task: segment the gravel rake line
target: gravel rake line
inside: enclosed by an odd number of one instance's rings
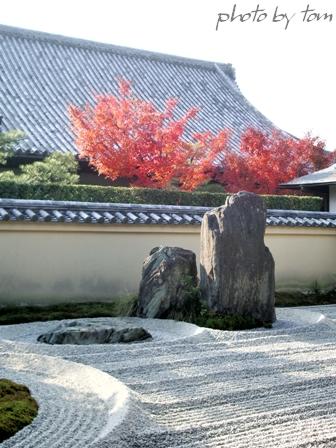
[[[216,372],[216,366],[224,360],[227,360],[225,369],[222,370],[223,374],[232,374],[232,371],[237,371],[237,367],[240,367],[242,361],[246,361],[245,357],[231,356],[230,352],[226,351],[221,357],[217,355],[213,356],[187,358],[169,359],[162,361],[159,359],[151,362],[147,359],[139,365],[133,362],[128,363],[128,365],[118,366],[117,361],[98,363],[96,364],[97,368],[111,373],[115,372],[124,378],[127,377],[124,374],[136,368],[140,378],[147,372],[149,365],[153,376],[161,371],[178,372],[186,372],[190,369],[198,373],[204,371],[204,366],[206,363],[208,371],[213,368]],[[287,356],[283,355],[279,357],[272,357],[272,369],[277,370],[282,370],[286,368],[291,361],[292,368],[300,370],[302,368],[309,368],[318,364],[321,366],[336,362],[336,354],[329,349],[323,352],[323,349],[317,353],[312,352],[305,352],[305,356],[296,356],[288,353]],[[249,361],[250,370],[262,370],[267,372],[269,369],[270,358],[265,356],[259,356]],[[309,353],[310,359],[307,361],[307,353]],[[117,367],[114,370],[113,366]]]
[[[241,362],[242,358],[247,362],[252,362],[256,363],[262,361],[265,356],[272,357],[280,362],[282,357],[289,358],[298,358],[301,356],[304,361],[307,354],[312,355],[311,344],[307,344],[303,346],[284,344],[284,346],[271,351],[267,350],[250,352],[242,351],[226,346],[223,348],[213,348],[200,351],[198,346],[191,346],[188,351],[181,352],[181,344],[174,351],[168,350],[164,347],[160,347],[160,353],[156,349],[155,356],[155,360],[158,365],[163,365],[172,362],[171,358],[174,354],[174,363],[187,362],[191,360],[200,362],[206,360],[207,362],[230,353],[230,363],[236,362]],[[152,349],[145,353],[133,353],[130,360],[130,353],[126,350],[118,351],[118,356],[106,363],[106,353],[82,353],[71,356],[62,356],[64,359],[89,365],[93,364],[97,365],[106,365],[112,372],[114,365],[119,369],[135,368],[153,366]],[[326,351],[334,354],[333,349],[335,344],[334,339],[332,342],[324,343],[317,353],[313,353],[316,359],[323,355]],[[183,346],[184,350],[187,347]]]
[[[304,419],[292,420],[256,421],[254,425],[248,425],[244,427],[241,425],[227,427],[226,422],[219,421],[217,424],[212,424],[184,429],[176,428],[169,430],[157,430],[141,432],[136,434],[137,439],[135,442],[134,435],[125,434],[121,435],[120,439],[127,444],[121,446],[149,448],[156,447],[164,448],[179,447],[208,447],[219,448],[223,447],[232,448],[261,448],[269,446],[273,448],[297,448],[301,442],[305,443],[317,441],[320,436],[326,437],[324,429],[327,425],[328,431],[332,433],[330,436],[334,437],[336,430],[333,416],[329,417],[325,414],[321,413],[321,415]],[[297,439],[301,436],[301,441]]]
[[[41,328],[36,324],[27,324],[9,329],[0,327],[0,338],[12,339],[13,342],[0,343],[0,350],[6,359],[5,351],[18,349],[21,355],[29,351],[36,360],[45,358],[39,352],[60,358],[53,358],[55,363],[69,363],[79,369],[98,369],[121,381],[130,388],[127,411],[117,425],[101,439],[87,439],[84,443],[82,413],[86,416],[88,426],[97,436],[99,429],[96,416],[107,420],[105,400],[101,400],[101,409],[95,412],[95,394],[78,394],[87,401],[88,407],[67,416],[60,411],[64,423],[63,432],[58,440],[51,438],[48,448],[70,447],[81,448],[262,448],[335,448],[336,432],[336,328],[330,320],[320,318],[322,313],[336,316],[336,306],[312,311],[308,307],[301,310],[277,310],[280,320],[271,331],[265,329],[232,333],[209,330],[191,335],[193,329],[179,326],[179,336],[170,341],[168,336],[174,324],[161,321],[162,337],[157,332],[158,342],[113,346],[46,346],[32,342]],[[79,400],[73,389],[69,396],[74,410]],[[156,330],[156,322],[143,320],[142,324],[147,330],[151,326]],[[44,323],[43,330],[50,329],[56,323]],[[20,375],[29,377],[29,371],[21,368]],[[53,386],[58,377],[49,374]],[[66,364],[59,371],[67,374]],[[62,361],[61,357],[78,362]],[[35,448],[46,448],[46,444]],[[67,385],[75,386],[71,381]],[[35,431],[40,427],[36,423]]]
[[[115,390],[116,383],[111,377],[91,367],[68,362],[61,359],[38,355],[8,353],[0,359],[0,371],[3,376],[15,379],[26,384],[31,390],[39,405],[38,415],[33,423],[2,444],[3,448],[81,448],[89,446],[98,438],[104,427],[108,424],[113,403],[108,402],[110,396],[112,401],[119,398]],[[100,389],[105,390],[102,395]]]
[[[164,386],[167,382],[171,382],[174,388],[179,388],[179,382],[187,379],[196,382],[200,379],[208,383],[216,377],[220,382],[227,378],[228,382],[234,382],[233,387],[236,386],[240,387],[240,382],[253,383],[263,381],[268,382],[268,378],[274,376],[274,381],[284,376],[299,374],[308,377],[321,376],[321,374],[327,375],[334,370],[336,362],[336,358],[317,363],[301,362],[278,366],[272,366],[261,368],[242,368],[242,363],[234,369],[228,369],[221,366],[226,362],[225,358],[214,365],[208,365],[199,369],[193,369],[192,366],[186,368],[167,370],[165,369],[151,370],[150,373],[143,369],[137,370],[137,375],[143,378],[143,393],[149,390],[144,388],[150,383],[155,387],[153,383],[155,379],[160,378],[157,382],[159,388],[161,381],[163,384],[162,390],[167,390]],[[133,379],[132,370],[123,371],[106,369],[100,365],[97,367],[124,382],[129,387],[135,387],[128,380]],[[141,384],[137,383],[136,390],[141,390]],[[185,389],[182,394],[189,393]],[[159,390],[157,397],[162,393]]]
[[[308,398],[305,394],[305,390],[301,390],[299,394],[293,386],[292,390],[286,389],[276,394],[272,393],[269,397],[265,394],[260,395],[251,393],[249,396],[241,396],[239,399],[235,396],[217,396],[213,403],[201,403],[196,399],[180,406],[179,403],[174,406],[169,406],[161,407],[156,404],[150,405],[146,402],[145,409],[155,415],[160,419],[169,417],[169,421],[175,420],[180,422],[187,421],[195,416],[206,414],[208,419],[214,418],[212,416],[218,417],[221,413],[225,413],[225,420],[238,418],[239,413],[243,408],[245,417],[252,413],[255,414],[264,414],[266,408],[268,413],[276,412],[277,413],[282,412],[282,409],[291,410],[306,408],[310,408],[314,409],[322,403],[324,407],[328,403],[332,408],[334,401],[329,398],[334,391],[334,386],[324,388],[320,387],[314,389]]]
[[[278,422],[283,421],[291,421],[294,417],[299,419],[301,417],[309,414],[320,415],[324,415],[332,412],[334,415],[336,408],[335,400],[326,399],[318,404],[312,402],[299,405],[285,406],[280,408],[279,403],[271,409],[267,408],[267,411],[256,408],[245,407],[243,402],[241,406],[232,406],[228,403],[201,410],[193,408],[187,410],[188,418],[177,411],[161,415],[156,413],[156,421],[161,424],[165,421],[165,425],[169,428],[178,426],[183,429],[208,425],[208,426],[215,425],[222,421],[226,428],[231,423],[237,426],[242,427],[250,425],[259,427],[262,420],[268,421],[273,420]],[[239,417],[237,413],[242,408],[245,414]],[[223,428],[222,433],[226,433]]]
[[[289,376],[285,376],[281,373],[273,372],[272,377],[263,375],[261,384],[260,378],[251,378],[247,376],[239,378],[239,382],[236,381],[236,377],[225,377],[220,369],[219,371],[213,374],[209,374],[205,373],[197,376],[186,376],[182,378],[172,378],[140,383],[128,378],[127,385],[134,390],[142,393],[143,398],[150,401],[150,396],[155,393],[158,398],[162,394],[168,394],[173,390],[177,394],[181,394],[181,398],[189,393],[188,387],[197,385],[201,394],[206,395],[209,390],[218,384],[218,388],[224,387],[234,393],[239,393],[243,390],[252,388],[259,391],[265,388],[267,389],[271,387],[280,386],[293,383],[300,384],[297,378],[293,375]],[[317,379],[326,380],[335,379],[335,374],[333,364],[324,369],[324,376],[321,379],[321,373],[319,368],[314,370],[300,372],[301,377],[307,382]]]
[[[68,392],[66,395],[62,393],[59,387],[53,385],[40,388],[38,392],[43,394],[44,407],[38,399],[40,405],[38,416],[42,414],[42,418],[39,419],[34,426],[27,427],[24,435],[22,431],[7,442],[4,443],[4,447],[27,448],[40,447],[42,448],[51,446],[56,447],[82,446],[72,442],[72,436],[82,426],[92,429],[92,423],[90,420],[90,415],[87,410],[82,408],[80,403],[73,409],[74,404],[77,401],[78,397]],[[81,436],[86,444],[94,440],[94,436],[87,434],[86,437]],[[97,412],[97,403],[94,403],[96,408],[95,416],[100,415],[103,420],[106,413]],[[66,402],[73,403],[73,406],[68,406]],[[63,402],[61,407],[59,403],[61,399]],[[31,389],[38,390],[30,385]],[[49,402],[53,406],[48,406]],[[57,395],[58,399],[54,399]]]

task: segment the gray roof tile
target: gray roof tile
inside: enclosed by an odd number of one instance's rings
[[[281,185],[281,186],[286,188],[289,187],[299,187],[301,186],[306,187],[323,185],[327,185],[336,184],[336,163],[326,168],[306,175],[301,177],[296,178],[288,182]]]
[[[10,199],[0,199],[0,222],[16,221],[25,222],[77,223],[86,224],[137,224],[166,225],[170,224],[181,225],[201,225],[203,214],[211,208],[206,207],[151,205],[103,203],[56,201],[23,200]],[[313,212],[281,210],[268,210],[267,221],[267,226],[315,227],[336,228],[336,214],[325,212]]]
[[[214,132],[227,127],[233,131],[232,143],[237,149],[241,132],[248,127],[252,126],[268,132],[276,126],[251,105],[241,93],[235,81],[234,70],[231,65],[196,60],[54,35],[0,25],[0,71],[1,75],[0,92],[0,115],[4,115],[4,129],[19,128],[28,135],[27,141],[21,144],[18,152],[44,155],[55,150],[76,153],[73,136],[70,130],[67,109],[70,104],[81,106],[91,101],[95,94],[117,94],[117,78],[123,77],[133,82],[135,94],[143,99],[153,101],[160,109],[169,97],[179,98],[178,115],[180,116],[190,107],[195,106],[200,108],[199,116],[193,123],[193,131],[200,131],[210,130]]]

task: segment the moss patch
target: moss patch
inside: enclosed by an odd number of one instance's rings
[[[235,331],[251,329],[261,327],[272,328],[272,324],[258,321],[253,318],[249,316],[233,315],[224,315],[213,313],[209,310],[203,309],[203,312],[195,319],[194,323],[200,326],[208,328],[222,330],[231,331]]]
[[[192,278],[186,276],[183,281],[182,286],[185,291],[184,306],[175,316],[168,316],[176,320],[183,320],[197,325],[203,327],[221,330],[233,331],[251,329],[261,327],[271,328],[272,324],[258,321],[249,316],[223,314],[213,313],[202,301],[202,296],[199,286],[195,286],[192,281]]]
[[[0,443],[12,436],[24,427],[30,424],[37,414],[38,408],[36,401],[32,398],[29,390],[26,386],[17,384],[7,379],[0,379]]]
[[[197,325],[220,330],[243,330],[257,328],[259,327],[272,328],[272,323],[260,322],[248,316],[230,315],[221,315],[212,312],[203,307],[200,313],[194,321]],[[336,288],[334,290],[324,293],[318,290],[312,292],[308,294],[298,292],[292,293],[285,293],[275,292],[275,306],[280,307],[315,306],[319,305],[336,304]]]
[[[293,293],[285,292],[275,292],[275,305],[278,307],[304,306],[312,306],[321,305],[336,304],[336,289],[326,292],[322,292],[318,290],[308,293],[294,292]]]
[[[111,317],[135,315],[137,300],[136,295],[130,295],[115,299],[110,302],[72,303],[47,306],[26,306],[4,307],[0,308],[0,325],[24,323],[36,321],[41,321],[97,317]],[[253,322],[249,317],[233,316],[222,316],[211,312],[201,305],[199,288],[192,285],[187,290],[187,299],[185,309],[176,315],[176,319],[179,319],[179,314],[187,316],[186,320],[205,327],[224,330],[238,330],[254,328],[267,325],[260,322]],[[336,289],[327,293],[322,293],[318,291],[309,294],[299,293],[276,293],[276,306],[281,307],[302,306],[306,306],[330,304],[336,304]]]
[[[126,297],[116,299],[108,303],[99,302],[83,303],[73,303],[45,306],[24,306],[6,307],[0,308],[0,325],[16,324],[37,321],[43,321],[69,319],[99,317],[107,317],[126,316],[132,314],[136,301],[136,296],[124,296]]]

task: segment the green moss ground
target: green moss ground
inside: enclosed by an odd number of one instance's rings
[[[130,315],[136,301],[136,296],[126,296],[107,303],[100,302],[82,303],[69,303],[47,306],[6,306],[0,309],[0,325],[16,324],[21,323],[26,323],[36,321],[42,321],[68,319],[99,317],[112,317],[124,315]]]
[[[110,302],[72,303],[63,304],[41,307],[43,306],[18,306],[12,307],[8,306],[0,308],[0,325],[24,323],[36,321],[40,321],[97,317],[111,317],[133,315],[136,304],[136,296],[131,295],[116,299]],[[323,294],[317,291],[311,294],[295,293],[276,293],[276,307],[306,306],[332,304],[336,304],[336,290]],[[236,316],[222,316],[218,316],[196,310],[196,317],[192,315],[189,320],[203,326],[220,329],[246,329],[255,327],[257,325],[248,319],[243,322]],[[197,290],[199,288],[194,288],[191,295],[191,299],[198,301],[199,297]]]
[[[0,443],[12,436],[24,427],[30,424],[37,414],[38,410],[38,406],[35,400],[31,396],[29,389],[26,386],[17,384],[7,379],[0,379]]]
[[[282,292],[275,292],[275,300],[276,306],[280,307],[303,306],[314,306],[321,305],[336,304],[336,288],[327,292],[322,292],[318,290],[308,293],[292,292],[294,293]]]
[[[225,315],[215,314],[207,311],[196,318],[194,323],[202,327],[203,327],[221,330],[232,331],[244,330],[262,327],[268,328],[272,328],[272,323],[265,323],[256,321],[254,318],[246,316],[234,315]]]

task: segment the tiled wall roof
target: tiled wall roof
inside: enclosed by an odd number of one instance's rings
[[[1,76],[0,91],[0,113],[3,117],[4,129],[18,128],[24,131],[28,137],[27,141],[21,145],[17,152],[43,154],[56,150],[76,152],[67,114],[68,105],[73,104],[82,106],[92,99],[95,94],[117,94],[117,79],[123,77],[133,82],[135,95],[152,101],[161,109],[168,97],[174,97],[180,100],[178,112],[180,116],[190,107],[195,106],[201,109],[198,118],[194,121],[193,130],[200,131],[210,130],[215,132],[226,127],[234,131],[233,144],[237,149],[240,134],[249,126],[268,131],[275,127],[269,120],[251,105],[241,93],[235,81],[234,70],[230,64],[220,64],[149,52],[15,28],[0,25],[0,72]]]
[[[100,224],[158,224],[165,225],[169,224],[180,225],[201,225],[203,214],[211,208],[204,207],[153,205],[125,204],[95,203],[51,201],[41,201],[6,199],[0,199],[0,221],[75,223]],[[336,228],[336,214],[324,212],[313,212],[278,210],[268,210],[267,226],[316,227]]]

